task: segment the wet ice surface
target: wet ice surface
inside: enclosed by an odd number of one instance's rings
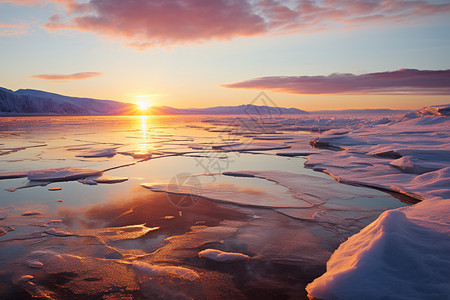
[[[387,194],[376,190],[339,184],[327,175],[303,167],[304,156],[314,153],[336,153],[328,149],[312,149],[308,142],[316,135],[302,130],[335,125],[335,121],[322,119],[308,127],[307,122],[286,117],[255,125],[242,118],[224,118],[203,122],[201,116],[191,117],[101,117],[1,118],[0,124],[0,298],[25,298],[38,297],[51,299],[89,297],[121,298],[192,298],[197,299],[228,298],[233,299],[306,297],[305,286],[325,271],[325,264],[339,244],[374,220],[385,210],[407,205]],[[363,121],[346,120],[345,124],[350,127]]]

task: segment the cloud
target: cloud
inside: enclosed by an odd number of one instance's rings
[[[26,26],[23,24],[22,24],[1,23],[0,24],[0,36],[10,37],[15,36],[20,36],[26,34],[28,26]]]
[[[102,73],[96,72],[79,72],[81,73],[67,74],[45,74],[33,75],[29,77],[39,79],[54,81],[62,82],[67,81],[76,80],[89,79],[87,78],[97,77],[102,75]]]
[[[349,27],[367,24],[413,23],[430,16],[450,14],[450,3],[440,3],[430,0],[413,1],[407,0],[384,0],[378,1],[356,0],[294,0],[290,1],[260,0],[152,0],[145,1],[127,0],[91,0],[80,3],[73,0],[47,0],[62,3],[67,7],[67,14],[56,15],[49,20],[45,26],[49,30],[71,29],[92,32],[99,35],[125,39],[129,45],[140,48],[181,44],[199,43],[214,40],[227,40],[237,37],[247,37],[259,35],[295,33],[330,29],[339,26]]]
[[[401,69],[396,71],[388,72],[371,73],[359,75],[349,74],[333,74],[326,76],[278,76],[257,78],[235,83],[223,85],[223,87],[230,88],[253,89],[294,94],[421,94],[444,95],[450,95],[450,70],[439,70],[435,71],[410,69]]]

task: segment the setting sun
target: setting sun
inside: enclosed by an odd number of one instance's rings
[[[149,98],[154,95],[138,95],[133,97],[137,98],[136,104],[142,112],[147,111],[149,107],[153,106],[151,105],[151,101]]]
[[[137,104],[140,109],[140,110],[144,111],[148,109],[150,106],[150,104],[146,101],[142,101]]]

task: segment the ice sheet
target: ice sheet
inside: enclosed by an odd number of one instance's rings
[[[355,299],[371,297],[378,299],[394,296],[399,299],[444,299],[450,294],[450,286],[448,282],[450,266],[450,243],[449,239],[450,227],[450,132],[450,119],[441,116],[413,117],[409,116],[400,121],[368,128],[360,128],[338,136],[330,135],[316,138],[315,141],[322,141],[336,147],[346,148],[346,151],[338,152],[326,157],[319,154],[310,155],[307,165],[330,174],[339,181],[357,183],[395,191],[421,199],[422,202],[413,206],[385,212],[375,221],[341,245],[333,254],[327,265],[327,272],[307,286],[310,296],[326,299]],[[432,115],[442,115],[435,108],[429,108],[417,112],[417,116]]]

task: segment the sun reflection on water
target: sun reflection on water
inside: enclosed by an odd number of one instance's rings
[[[139,146],[139,150],[138,153],[141,154],[147,154],[149,151],[149,145],[147,141],[148,136],[149,138],[148,131],[148,116],[140,116],[141,120],[141,124],[142,140]]]

